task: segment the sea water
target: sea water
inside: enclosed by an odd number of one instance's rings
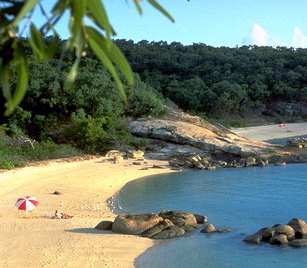
[[[144,178],[131,182],[124,187],[119,194],[117,200],[121,212],[130,213],[140,213],[157,212],[163,210],[183,210],[209,216],[209,222],[219,227],[229,227],[233,229],[232,233],[220,234],[204,234],[197,231],[182,238],[169,240],[152,248],[139,257],[136,262],[137,266],[143,268],[167,267],[172,268],[195,268],[199,267],[210,268],[232,268],[249,267],[253,268],[280,267],[307,267],[307,248],[297,248],[273,246],[266,244],[257,246],[244,243],[242,240],[246,235],[251,234],[263,227],[281,223],[287,223],[291,218],[295,217],[307,219],[307,164],[301,164],[283,166],[275,166],[263,168],[221,169],[214,171],[188,171]]]

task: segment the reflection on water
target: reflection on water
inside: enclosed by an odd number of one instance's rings
[[[307,249],[299,249],[274,247],[269,245],[255,246],[248,245],[242,242],[244,235],[251,233],[264,226],[279,223],[285,223],[293,217],[299,217],[307,219],[307,165],[301,164],[282,167],[252,168],[240,169],[223,169],[212,172],[206,171],[188,171],[181,173],[149,177],[132,182],[122,189],[118,197],[122,212],[135,213],[158,211],[165,209],[175,209],[195,212],[209,216],[209,221],[219,226],[225,226],[233,228],[234,232],[226,234],[217,234],[205,235],[197,232],[187,237],[169,241],[148,251],[138,259],[138,266],[143,268],[164,267],[206,267],[210,268],[239,267],[307,267]]]

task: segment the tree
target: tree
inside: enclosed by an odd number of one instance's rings
[[[123,74],[128,84],[133,85],[133,74],[129,64],[120,50],[112,40],[115,34],[115,32],[110,22],[102,0],[57,0],[51,10],[46,10],[43,5],[41,0],[0,0],[0,81],[4,98],[6,99],[6,115],[10,115],[24,97],[28,85],[29,77],[28,67],[26,53],[24,49],[24,43],[29,42],[37,61],[44,61],[53,57],[57,46],[53,42],[47,43],[44,38],[49,35],[59,36],[54,27],[60,20],[65,12],[69,11],[70,21],[70,35],[66,43],[66,49],[74,52],[75,56],[75,60],[69,72],[64,86],[68,87],[73,83],[76,78],[81,57],[86,54],[86,49],[90,48],[113,77],[118,89],[125,99],[125,94],[122,79],[117,69]],[[32,22],[32,17],[36,9],[39,9],[42,14],[45,18],[45,24],[38,29],[36,25]],[[158,0],[147,0],[148,3],[158,10],[172,21],[175,21],[170,14],[159,4]],[[10,86],[10,82],[13,72],[17,72],[18,80],[14,91]],[[142,14],[141,0],[131,0],[140,14]],[[21,38],[25,31],[29,31],[29,37],[26,41]]]

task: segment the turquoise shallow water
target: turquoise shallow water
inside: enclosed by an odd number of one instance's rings
[[[196,267],[217,268],[232,268],[249,267],[253,268],[280,267],[307,267],[307,248],[295,249],[288,247],[275,247],[268,245],[254,246],[243,243],[242,240],[246,234],[250,234],[263,227],[279,223],[285,223],[293,217],[299,217],[307,219],[307,164],[302,164],[279,167],[235,169],[223,169],[215,171],[188,171],[181,173],[149,177],[134,181],[126,185],[119,194],[117,199],[121,212],[136,213],[152,212],[164,209],[174,209],[190,211],[208,215],[210,222],[218,226],[230,227],[234,229],[233,233],[207,235],[196,232],[183,238],[170,240],[148,251],[137,259],[137,267],[148,268],[164,267],[175,268],[184,267],[192,268]]]

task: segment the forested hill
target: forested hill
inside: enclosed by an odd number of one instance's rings
[[[0,162],[7,159],[6,154],[1,156],[1,150],[8,147],[1,136],[3,131],[11,136],[27,136],[41,142],[62,143],[69,144],[88,151],[100,152],[119,144],[126,144],[140,146],[143,141],[135,140],[127,131],[127,118],[135,118],[147,116],[158,117],[165,113],[170,99],[183,110],[230,125],[242,126],[248,124],[302,120],[307,119],[307,49],[276,48],[264,47],[216,48],[200,44],[185,46],[179,43],[153,42],[144,41],[136,43],[124,40],[116,41],[125,53],[135,72],[136,82],[133,87],[126,87],[127,103],[124,102],[115,86],[112,78],[95,57],[88,51],[86,56],[82,58],[77,79],[72,88],[63,87],[69,70],[75,60],[73,52],[63,51],[63,41],[58,40],[58,48],[55,58],[46,62],[39,63],[35,60],[29,47],[24,47],[27,52],[30,72],[29,86],[24,100],[10,117],[3,117],[4,97],[0,94]],[[16,76],[12,81],[11,86],[16,87]],[[7,151],[11,151],[15,148],[10,146]]]
[[[183,109],[204,113],[209,117],[221,117],[230,113],[243,115],[251,110],[259,112],[259,115],[266,115],[279,116],[287,115],[291,101],[293,106],[292,116],[296,114],[305,104],[294,105],[307,100],[307,50],[281,47],[276,48],[268,47],[245,46],[234,48],[223,47],[217,48],[208,46],[204,44],[196,44],[185,46],[179,43],[153,42],[142,41],[137,43],[132,41],[118,40],[117,42],[125,53],[133,67],[134,71],[140,74],[143,81],[149,84],[168,98],[172,100]],[[291,110],[289,116],[291,120]]]

